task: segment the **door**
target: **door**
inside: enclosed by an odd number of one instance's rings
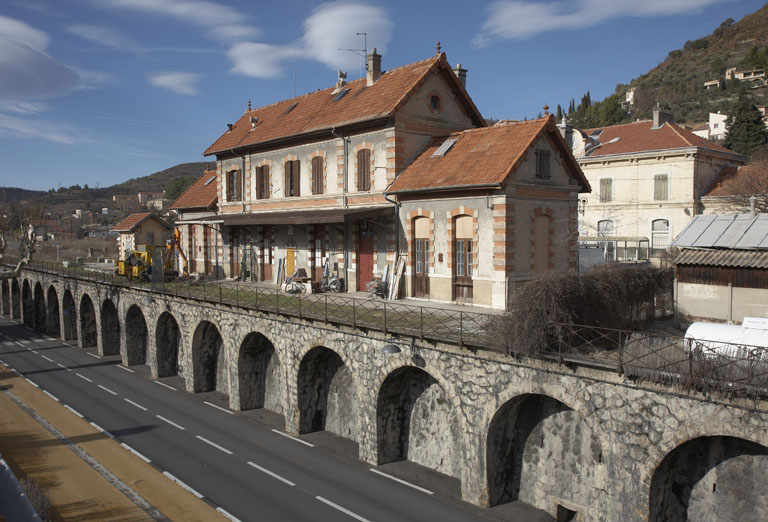
[[[295,248],[286,248],[286,266],[285,273],[286,277],[291,276],[295,271]]]
[[[373,256],[374,244],[373,231],[366,227],[364,227],[362,222],[360,232],[358,243],[358,290],[364,290],[366,283],[372,279],[373,275]]]
[[[318,237],[319,227],[318,227],[314,241],[313,250],[312,254],[313,258],[312,281],[314,282],[318,282],[322,281],[324,266],[325,253],[322,247],[323,240]]]
[[[196,229],[195,225],[188,225],[189,247],[188,256],[188,270],[190,274],[196,273],[196,243],[195,239]]]
[[[261,263],[261,281],[271,281],[273,280],[271,239],[272,231],[270,226],[264,226],[262,229],[262,239],[261,243],[262,249],[261,256],[262,254]]]
[[[230,252],[231,266],[231,277],[235,278],[240,276],[240,244],[239,231],[233,227],[232,231]]]
[[[418,297],[429,297],[429,250],[430,248],[429,239],[415,239],[414,274],[413,296]]]
[[[473,253],[472,228],[473,223],[471,216],[459,216],[456,220],[455,228],[454,253],[455,257],[454,262],[454,273],[453,288],[454,300],[458,301],[471,302],[473,298],[473,285],[472,281],[474,252]]]
[[[203,251],[204,273],[207,274],[212,274],[212,264],[211,247],[212,242],[211,239],[211,233],[212,231],[210,226],[203,226]]]

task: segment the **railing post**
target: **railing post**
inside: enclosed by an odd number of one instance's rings
[[[327,324],[328,320],[328,294],[324,295],[325,305],[325,321]]]
[[[385,300],[384,302],[384,333],[386,336],[387,332],[387,304]]]
[[[303,291],[299,291],[298,296],[298,303],[299,307],[298,312],[300,320],[302,317],[302,297]]]
[[[236,306],[239,307],[239,283],[240,282],[236,283]]]
[[[422,305],[420,308],[420,338],[423,342],[424,338],[424,322],[423,320],[424,308]]]
[[[622,333],[620,330],[619,335],[618,360],[618,364],[617,373],[620,375],[624,374],[623,373],[623,348],[624,344],[622,341]]]
[[[280,292],[279,288],[276,292],[276,313],[279,314],[279,298]]]
[[[352,298],[352,327],[355,328],[356,326],[356,310],[355,306],[356,300],[355,298]]]
[[[255,287],[255,294],[256,300],[255,305],[256,311],[259,311],[259,291],[258,287]]]
[[[223,303],[222,302],[222,286],[220,282],[219,287],[219,304]]]
[[[463,313],[464,312],[460,311],[460,327],[459,332],[460,330],[460,336],[459,343],[460,347],[463,347]]]

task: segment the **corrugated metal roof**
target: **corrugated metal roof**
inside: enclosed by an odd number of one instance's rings
[[[696,249],[684,249],[674,262],[679,265],[692,265],[723,266],[752,268],[768,268],[768,251],[740,250],[718,250]]]
[[[698,215],[680,232],[671,245],[682,248],[723,248],[747,250],[768,250],[768,214],[758,214],[754,216],[747,214],[717,214],[713,215]]]

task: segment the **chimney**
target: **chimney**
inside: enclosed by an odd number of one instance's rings
[[[367,81],[366,85],[371,86],[378,80],[381,75],[381,55],[378,54],[376,48],[373,48],[372,52],[367,57]]]
[[[466,89],[466,80],[467,70],[463,68],[462,67],[460,63],[456,65],[456,66],[453,70],[455,74],[464,88]]]
[[[756,209],[755,207],[757,198],[754,195],[749,198],[750,206],[750,216],[754,217],[756,214]]]
[[[337,76],[337,80],[335,88],[333,92],[333,94],[334,94],[340,91],[346,84],[347,73],[340,70],[338,70]]]
[[[674,119],[672,113],[661,111],[658,101],[653,111],[653,122],[652,129],[656,129],[660,128],[663,124],[667,122],[674,123]]]
[[[233,127],[233,124],[232,123],[228,123],[227,125],[228,131],[232,131]]]
[[[562,121],[557,126],[561,135],[568,146],[572,151],[573,147],[573,126],[568,122],[565,114],[563,114]]]

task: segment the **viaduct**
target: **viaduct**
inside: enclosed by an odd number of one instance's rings
[[[385,354],[382,348],[393,341],[381,333],[205,302],[26,269],[18,278],[2,281],[2,314],[102,355],[120,355],[124,365],[148,365],[153,378],[179,375],[190,393],[217,390],[227,395],[232,410],[266,408],[285,416],[285,429],[298,435],[323,429],[358,443],[360,460],[376,465],[406,459],[460,480],[463,499],[479,506],[491,506],[517,499],[556,515],[559,511],[585,521],[768,521],[768,413],[698,396],[680,394],[679,390],[630,381],[614,373],[415,339],[404,340],[401,353]]]

